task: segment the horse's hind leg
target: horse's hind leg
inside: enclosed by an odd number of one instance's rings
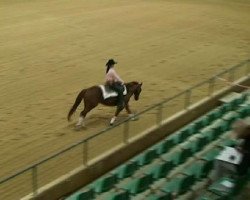
[[[80,114],[78,121],[76,125],[78,127],[80,127],[84,126],[84,119],[86,115],[84,116]]]
[[[80,114],[78,121],[79,122],[75,125],[78,127],[83,127],[84,125],[84,120],[88,112],[89,112],[99,104],[86,104],[85,102],[85,106],[84,109]]]

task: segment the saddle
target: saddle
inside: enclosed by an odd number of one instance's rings
[[[109,97],[114,97],[118,96],[118,93],[115,91],[111,89],[110,88],[109,86],[105,85],[99,85],[99,86],[101,89],[103,96],[104,99],[111,98]],[[127,90],[125,85],[123,86],[124,88],[123,95],[126,95],[127,94]]]

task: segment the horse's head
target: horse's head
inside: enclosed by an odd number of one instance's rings
[[[135,82],[131,82],[130,84],[129,82],[129,90],[131,90],[131,91],[134,96],[134,98],[136,101],[140,99],[139,98],[140,94],[142,90],[141,86],[142,88],[142,83]]]
[[[142,90],[142,83],[141,83],[134,81],[132,82],[130,82],[125,84],[128,91],[131,95],[131,96],[134,95],[134,98],[136,101],[139,100],[139,97]]]
[[[138,83],[138,85],[137,85],[135,90],[134,93],[134,98],[136,101],[139,100],[139,97],[142,90],[141,85],[142,87],[142,83]]]

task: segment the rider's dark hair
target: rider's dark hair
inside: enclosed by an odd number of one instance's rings
[[[106,69],[106,75],[108,73],[109,69],[113,67],[115,63],[116,64],[118,63],[116,62],[112,59],[109,59],[107,63],[106,64],[107,68]]]
[[[107,65],[106,71],[106,75],[111,67],[111,65]]]
[[[106,71],[106,75],[110,69],[111,67],[112,69],[114,65],[107,65]]]

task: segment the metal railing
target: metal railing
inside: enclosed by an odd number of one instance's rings
[[[119,145],[125,145],[129,143],[131,138],[137,135],[146,129],[155,126],[155,125],[160,126],[163,120],[167,119],[177,112],[188,109],[193,104],[203,99],[211,96],[218,91],[225,88],[225,79],[232,83],[236,80],[249,75],[250,71],[250,60],[246,60],[241,63],[230,68],[176,95],[150,107],[136,114],[140,119],[132,122],[131,117],[126,119],[114,126],[101,131],[94,135],[88,138],[78,142],[52,155],[25,168],[10,176],[0,179],[0,199],[19,199],[22,197],[31,193],[35,196],[40,188],[67,173],[82,166],[87,166],[95,158],[106,152],[110,151],[111,147],[115,147]]]

